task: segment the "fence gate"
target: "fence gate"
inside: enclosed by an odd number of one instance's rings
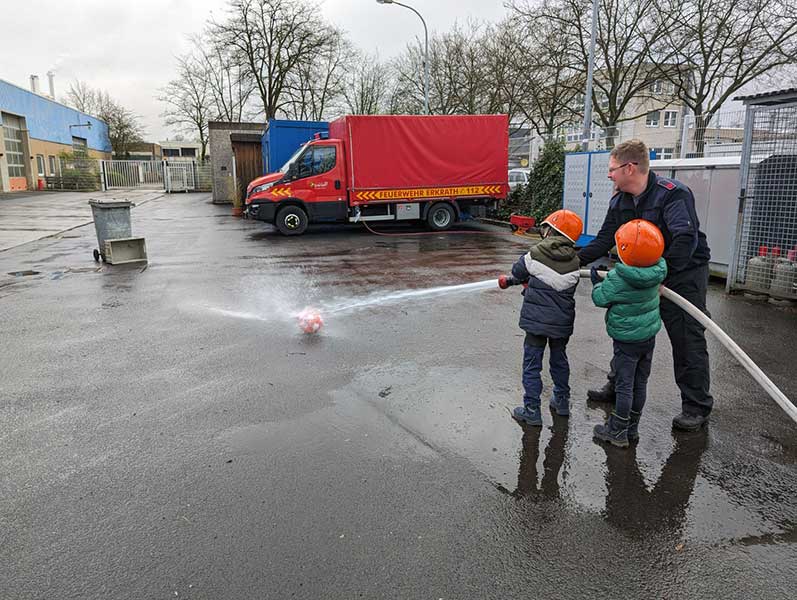
[[[101,160],[101,176],[104,188],[108,190],[138,188],[163,189],[164,185],[163,161],[115,160]]]
[[[194,191],[197,187],[197,176],[195,163],[191,161],[164,162],[165,175],[164,188],[167,192],[187,191]]]
[[[797,102],[793,101],[780,104],[747,106],[740,173],[739,208],[735,247],[727,284],[728,291],[743,290],[764,293],[777,298],[797,299]]]

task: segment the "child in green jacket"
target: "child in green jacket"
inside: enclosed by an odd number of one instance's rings
[[[659,309],[659,286],[666,276],[667,268],[663,258],[664,240],[660,231],[653,223],[637,218],[620,227],[615,236],[620,263],[608,272],[603,282],[593,266],[591,273],[593,284],[592,299],[596,306],[607,308],[606,319],[607,332],[613,340],[614,351],[616,402],[615,409],[606,422],[594,428],[594,438],[619,447],[628,447],[630,441],[638,440],[638,425],[646,399],[646,386],[650,374],[656,334],[661,328]]]

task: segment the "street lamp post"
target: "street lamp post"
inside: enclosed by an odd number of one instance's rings
[[[424,64],[424,93],[426,114],[430,114],[429,99],[429,62],[428,39],[428,30],[425,21],[419,12],[414,8],[408,5],[392,0],[375,0],[380,4],[394,4],[408,9],[415,13],[420,19],[424,27],[425,39]]]
[[[592,121],[592,99],[593,77],[597,31],[598,9],[598,0],[592,0],[592,12],[591,35],[588,63],[588,70],[585,94],[584,123],[583,128],[582,149],[584,152],[588,151],[591,138]]]

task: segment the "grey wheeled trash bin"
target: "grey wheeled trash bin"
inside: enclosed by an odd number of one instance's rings
[[[89,201],[92,211],[99,248],[94,250],[94,259],[99,262],[100,256],[105,260],[105,242],[109,240],[132,237],[130,208],[135,205],[131,202],[118,200],[106,201],[91,199]]]

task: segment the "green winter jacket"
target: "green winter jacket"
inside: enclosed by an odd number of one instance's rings
[[[661,327],[659,308],[659,286],[667,274],[667,266],[663,258],[651,267],[633,267],[618,263],[607,275],[603,282],[596,284],[592,292],[592,299],[596,306],[608,308],[605,319],[608,335],[619,342],[641,342],[655,336]]]

